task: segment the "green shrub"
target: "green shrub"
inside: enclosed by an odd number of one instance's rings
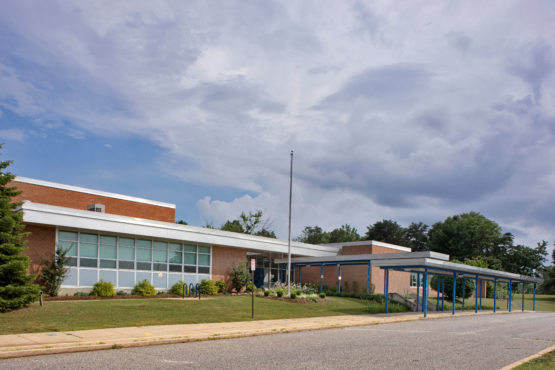
[[[247,284],[250,280],[250,275],[247,268],[246,263],[240,263],[236,266],[233,262],[230,272],[231,279],[233,288],[239,293]]]
[[[279,297],[283,297],[284,291],[281,289],[277,289],[276,292],[277,296]]]
[[[213,280],[202,279],[200,286],[200,290],[201,294],[208,295],[214,295],[218,293],[218,288]]]
[[[256,289],[256,288],[253,283],[254,282],[250,281],[246,284],[246,292],[251,292]]]
[[[169,293],[181,296],[183,296],[183,290],[184,282],[181,280],[172,285],[172,286],[170,289]],[[188,289],[186,285],[185,286],[185,294],[189,293],[188,292]]]
[[[84,297],[85,296],[89,296],[89,293],[83,292],[76,292],[75,291],[74,296]]]
[[[320,298],[324,299],[326,297],[326,293],[324,292],[320,292],[319,295]]]
[[[290,294],[290,298],[292,299],[296,299],[297,295],[297,294],[293,292]]]
[[[101,280],[94,284],[93,288],[90,293],[91,296],[108,297],[112,297],[116,295],[113,284],[110,282],[108,282]]]
[[[157,291],[157,295],[164,295],[168,293],[164,291]]]
[[[267,291],[264,291],[264,296],[268,297],[270,295],[270,291],[269,290],[265,290]]]
[[[217,281],[216,280],[216,284],[218,291],[218,293],[222,293],[225,292],[227,287],[225,281],[221,280]]]
[[[302,290],[298,289],[295,291],[295,293],[298,297],[299,296],[302,294]]]
[[[69,261],[69,257],[67,255],[69,249],[65,249],[59,246],[57,247],[54,258],[42,261],[41,266],[40,274],[37,279],[37,282],[43,287],[43,291],[50,296],[54,297],[58,295],[59,289],[69,270],[67,267]]]
[[[329,291],[334,293],[337,292],[337,287],[333,286],[335,287],[331,287],[329,290]]]
[[[329,288],[327,284],[323,284],[322,287],[322,289],[324,292],[329,290]]]
[[[154,286],[146,279],[137,284],[133,289],[133,293],[134,295],[147,296],[155,296],[156,294],[156,290]]]
[[[116,294],[116,295],[121,296],[127,296],[130,294],[124,291],[120,290],[121,291],[117,291]]]

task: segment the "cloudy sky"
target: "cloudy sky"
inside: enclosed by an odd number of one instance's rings
[[[533,245],[541,239],[555,240],[555,3],[551,1],[281,1],[143,1],[0,1],[0,140],[5,143],[2,158],[16,161],[10,170],[19,175],[177,203],[177,217],[196,225],[220,224],[244,211],[262,209],[280,238],[287,238],[287,224],[290,150],[295,149],[293,235],[297,236],[305,225],[319,225],[328,230],[349,222],[363,234],[366,226],[384,218],[393,219],[406,226],[413,221],[432,223],[462,212],[479,211],[516,235],[517,242]]]

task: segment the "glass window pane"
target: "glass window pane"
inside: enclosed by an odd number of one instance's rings
[[[117,240],[115,236],[109,236],[101,235],[100,238],[100,243],[104,245],[111,245],[115,246],[116,244],[116,240]]]
[[[173,243],[169,243],[169,247],[170,251],[182,251],[182,245],[180,244]]]
[[[134,272],[124,271],[119,271],[118,274],[118,279],[119,287],[125,288],[129,288],[134,286],[135,285],[134,278],[135,273]]]
[[[165,273],[157,273],[153,275],[153,284],[156,288],[161,289],[166,289],[167,287],[167,277]]]
[[[105,281],[110,282],[115,286],[116,286],[116,277],[117,271],[104,270],[100,270],[99,273],[99,277],[100,279]]]
[[[199,266],[198,271],[199,274],[203,273],[204,274],[209,274],[210,272],[210,268],[208,267],[203,267]]]
[[[209,266],[210,264],[210,255],[205,255],[199,254],[198,257],[198,264],[204,266]]]
[[[174,272],[182,272],[182,266],[180,265],[174,265],[170,264],[169,267],[169,271]]]
[[[81,244],[79,248],[79,252],[81,257],[97,257],[97,245],[89,244]]]
[[[210,247],[200,246],[198,248],[198,253],[205,253],[209,254],[210,252]]]
[[[134,268],[134,262],[130,261],[119,261],[119,268],[122,269],[129,269],[133,270]]]
[[[67,259],[66,267],[67,266],[77,266],[77,258],[71,258],[71,257]]]
[[[192,245],[184,245],[184,250],[187,252],[195,252],[196,254],[196,246]]]
[[[80,266],[83,267],[97,267],[97,259],[80,258]]]
[[[170,287],[174,286],[173,285],[183,279],[181,274],[169,274],[168,285]]]
[[[147,249],[137,249],[136,252],[136,257],[137,261],[151,261],[151,250]]]
[[[58,233],[58,239],[60,240],[73,241],[77,241],[78,239],[78,234],[77,232],[65,231],[60,230]]]
[[[167,252],[164,250],[154,250],[153,253],[153,258],[155,262],[167,262]]]
[[[103,258],[116,259],[116,247],[114,246],[107,246],[101,245],[100,248],[100,257]]]
[[[156,241],[153,243],[154,249],[167,249],[167,243],[163,242]]]
[[[77,256],[77,242],[65,241],[60,241],[58,244],[58,248],[61,248],[69,250],[68,251],[66,255],[67,256]]]
[[[171,253],[170,251],[170,258],[169,262],[174,263],[181,264],[182,262],[182,253],[176,251],[172,251]]]
[[[134,247],[135,245],[134,240],[135,239],[131,238],[120,237],[119,240],[119,245],[122,246],[127,246]]]
[[[196,266],[184,266],[184,272],[189,273],[196,273]]]
[[[147,280],[150,282],[151,280],[151,273],[149,272],[137,272],[136,275],[136,282],[138,283],[146,279]]]
[[[196,254],[186,253],[184,253],[184,264],[196,265]]]
[[[93,286],[98,280],[97,274],[97,270],[90,270],[83,269],[79,270],[79,286],[83,287],[84,286]]]
[[[80,236],[80,240],[82,243],[86,243],[97,244],[98,240],[98,236],[95,234],[81,233]]]
[[[118,251],[119,255],[118,258],[120,260],[134,260],[134,250],[135,249],[131,248],[118,247]]]
[[[154,263],[153,269],[157,271],[167,271],[167,264],[159,263]]]
[[[109,268],[116,268],[116,261],[114,260],[100,260],[100,267]]]
[[[147,271],[151,270],[151,263],[139,262],[137,262],[137,270],[147,270]]]
[[[136,241],[136,245],[137,247],[146,248],[151,248],[151,242],[152,241],[148,240],[137,239]]]
[[[77,286],[77,271],[79,271],[75,268],[69,268],[64,280],[62,284],[62,286]]]

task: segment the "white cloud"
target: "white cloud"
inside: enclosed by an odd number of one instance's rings
[[[8,129],[4,130],[0,130],[0,139],[4,139],[4,140],[21,142],[25,140],[26,136],[24,131],[20,129]]]
[[[160,168],[186,181],[239,189],[250,194],[225,203],[215,193],[197,203],[201,217],[219,224],[244,210],[264,208],[281,236],[286,236],[289,150],[296,149],[294,209],[295,234],[305,225],[317,224],[330,229],[348,221],[360,229],[382,218],[432,222],[463,211],[476,210],[525,233],[526,242],[555,237],[550,225],[555,221],[555,199],[550,186],[555,167],[551,160],[555,134],[554,111],[549,99],[555,96],[552,23],[555,7],[552,3],[509,3],[504,1],[451,3],[318,2],[268,2],[215,4],[208,2],[190,2],[184,5],[155,2],[114,3],[10,4],[10,17],[0,10],[0,21],[19,38],[17,50],[0,49],[33,65],[42,73],[26,74],[14,64],[1,66],[6,87],[0,95],[0,105],[19,114],[40,115],[69,123],[78,138],[91,134],[146,137],[166,150],[168,157],[188,165],[179,170],[164,158]]]

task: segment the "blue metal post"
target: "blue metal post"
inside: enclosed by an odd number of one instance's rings
[[[475,295],[475,313],[477,313],[478,307],[478,286],[479,280],[477,275],[475,281],[476,286]]]
[[[302,266],[300,265],[298,266],[299,276],[299,285],[301,285],[301,272]]]
[[[384,287],[385,305],[385,313],[388,314],[388,291],[389,273],[389,269],[387,268],[385,268],[384,273]]]
[[[523,280],[522,285],[522,313],[524,310],[524,304],[525,292],[524,294],[525,287],[525,283]]]
[[[370,292],[370,280],[371,266],[371,262],[369,259],[368,263],[367,274],[367,293],[369,296]]]
[[[426,268],[424,273],[423,290],[423,299],[422,303],[423,307],[424,317],[427,317],[427,296],[428,276],[428,271]]]
[[[444,284],[445,286],[444,282],[444,278],[443,277],[441,278],[442,284],[442,289],[441,306],[441,311],[444,312]]]
[[[420,273],[417,273],[417,289],[416,306],[416,312],[419,312],[419,302],[420,284]]]
[[[436,293],[437,291],[436,304],[436,312],[440,311],[439,310],[439,299],[440,283],[440,279],[442,279],[438,276],[436,276],[437,278],[437,286]]]
[[[493,304],[494,302],[493,311],[495,314],[496,310],[496,306],[497,290],[497,280],[495,277],[494,282],[494,300]]]
[[[462,281],[462,311],[464,311],[465,295],[465,279],[463,276]]]
[[[280,264],[279,267],[279,279],[280,283],[284,282],[282,280],[282,274],[283,264]]]
[[[509,312],[511,312],[512,306],[512,282],[513,281],[509,280],[508,289],[509,299],[508,297],[509,305]]]
[[[453,287],[452,294],[452,315],[456,314],[455,313],[455,305],[456,281],[456,274],[454,271],[453,276],[453,280],[452,289]]]
[[[338,265],[338,293],[342,292],[341,291],[341,265]]]
[[[323,263],[321,264],[320,275],[320,292],[324,291],[323,290]]]
[[[480,303],[479,301],[480,311],[482,308],[482,303],[483,287],[483,281],[479,281],[480,285]]]
[[[535,311],[535,306],[536,290],[536,283],[534,283],[533,286],[533,311]]]

